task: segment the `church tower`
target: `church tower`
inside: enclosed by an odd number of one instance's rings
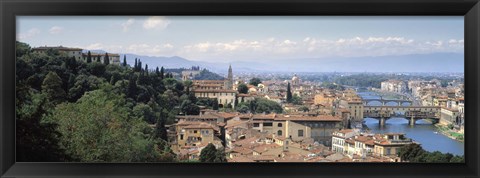
[[[230,90],[233,88],[233,77],[232,68],[230,64],[228,71],[228,74],[227,79],[225,83],[225,89]]]
[[[232,68],[230,64],[228,71],[228,78],[229,82],[231,82],[232,85],[233,83],[233,77]]]

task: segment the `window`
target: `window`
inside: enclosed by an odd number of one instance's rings
[[[255,123],[254,122],[253,127],[259,127],[259,123]]]
[[[282,136],[282,131],[280,130],[278,130],[277,133],[278,136]]]
[[[281,127],[283,126],[282,123],[277,123],[279,124],[276,126]]]
[[[272,126],[274,125],[270,122],[267,122],[263,123],[263,126]]]
[[[182,135],[184,134],[180,135],[180,140],[183,140],[184,135]]]
[[[194,130],[194,133],[197,133],[197,130]]]
[[[304,131],[302,130],[298,130],[298,137],[303,137],[304,135]]]

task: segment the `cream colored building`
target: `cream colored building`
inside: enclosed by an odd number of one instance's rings
[[[407,92],[407,84],[405,82],[398,80],[389,80],[387,81],[381,82],[381,90],[387,91],[389,92],[393,92],[402,93]]]
[[[345,140],[354,136],[357,135],[357,132],[352,129],[345,129],[343,130],[337,131],[332,133],[332,151],[340,153],[347,154],[347,150],[345,150],[346,146],[347,146]]]
[[[321,104],[325,106],[329,106],[332,105],[335,100],[335,98],[333,95],[329,95],[322,93],[320,94],[316,94],[314,98],[314,104]]]
[[[294,141],[299,141],[307,138],[311,138],[321,144],[328,146],[330,146],[332,139],[331,137],[333,132],[340,130],[343,126],[342,119],[339,117],[328,115],[311,116],[297,115],[292,115],[270,114],[268,115],[258,114],[252,116],[252,128],[263,132],[276,134],[276,136],[282,136],[288,138],[290,138]]]
[[[409,139],[405,137],[405,134],[401,133],[387,133],[376,137],[374,141],[374,149],[373,154],[379,156],[391,156],[396,157],[403,146],[414,143],[413,140]]]
[[[49,50],[56,50],[61,53],[65,54],[69,57],[75,57],[75,59],[80,60],[82,59],[82,49],[80,48],[72,48],[60,46],[53,47],[43,46],[42,47],[32,48],[33,52],[41,53],[45,53]]]
[[[213,143],[214,143],[215,137],[215,127],[214,127],[210,124],[203,122],[194,122],[186,121],[184,122],[180,122],[176,124],[177,138],[177,143],[178,147],[192,146],[196,146],[204,144]]]
[[[197,89],[193,90],[194,93],[197,98],[213,98],[217,99],[220,108],[228,106],[228,104],[231,104],[235,109],[235,100],[237,92],[236,90],[232,90],[218,89],[217,90],[213,89]]]
[[[119,65],[120,63],[120,56],[119,54],[111,53],[107,53],[110,64],[115,64]],[[100,57],[100,61],[103,63],[106,56],[106,54],[104,53],[92,53],[91,51],[91,55],[92,61],[96,61],[98,57],[99,59]],[[82,58],[85,62],[87,60],[88,54],[89,53],[84,53],[82,54]]]

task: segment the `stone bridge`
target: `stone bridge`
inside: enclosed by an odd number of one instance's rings
[[[379,120],[379,124],[383,126],[387,120],[393,117],[403,117],[409,120],[409,125],[414,125],[417,120],[426,119],[432,119],[434,123],[439,121],[441,113],[441,108],[434,106],[364,106],[364,113],[363,111],[364,118],[373,118]]]
[[[381,99],[362,99],[363,105],[365,106],[369,106],[367,105],[371,102],[375,102],[375,101],[379,102],[384,106],[388,103],[396,103],[398,107],[399,106],[402,106],[404,102],[405,103],[409,103],[410,106],[414,105],[412,104],[414,103],[410,100],[390,100],[379,98]]]

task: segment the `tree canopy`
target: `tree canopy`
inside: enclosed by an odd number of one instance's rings
[[[82,161],[103,162],[107,161],[120,162],[175,161],[175,157],[166,141],[166,124],[172,124],[179,113],[183,111],[193,114],[198,113],[197,99],[182,82],[171,77],[167,78],[163,75],[164,67],[155,72],[148,73],[147,64],[143,70],[140,59],[136,59],[134,67],[110,64],[106,61],[100,62],[91,62],[93,56],[87,51],[87,59],[75,59],[57,50],[51,50],[46,53],[34,53],[28,44],[17,42],[16,76],[17,80],[16,92],[17,126],[17,161]]]

